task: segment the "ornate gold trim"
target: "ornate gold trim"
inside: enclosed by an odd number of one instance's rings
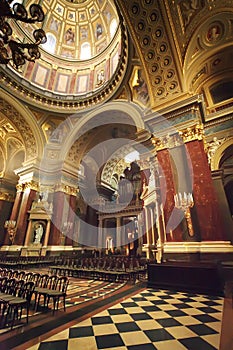
[[[14,202],[14,195],[8,192],[0,192],[0,200],[10,202]]]
[[[152,142],[157,151],[176,147],[188,142],[196,140],[203,140],[204,138],[204,128],[203,124],[197,124],[186,128],[177,132],[173,134],[168,134],[159,138],[155,138],[155,137],[152,138]]]
[[[61,192],[65,193],[69,195],[73,195],[76,196],[79,191],[79,189],[68,185],[61,184],[57,184],[56,186],[55,184],[54,192]]]

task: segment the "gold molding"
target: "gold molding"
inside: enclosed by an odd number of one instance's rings
[[[0,200],[10,202],[14,202],[15,197],[14,196],[14,195],[8,192],[0,192]]]
[[[152,138],[152,142],[157,151],[176,147],[188,142],[196,140],[203,140],[204,136],[204,128],[203,124],[195,124],[197,125],[190,126],[173,134],[168,134],[159,138],[155,138],[155,137]]]
[[[54,192],[62,192],[67,194],[70,195],[76,196],[79,191],[79,189],[68,185],[61,184],[57,184],[54,189]]]

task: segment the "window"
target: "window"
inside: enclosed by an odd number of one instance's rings
[[[91,48],[89,43],[86,42],[81,45],[80,59],[84,60],[87,59],[91,58]]]
[[[212,97],[214,103],[219,103],[228,99],[233,98],[233,81],[229,81],[227,82],[223,82],[216,84],[210,88],[210,93]]]
[[[110,34],[111,40],[116,32],[117,28],[117,22],[115,18],[111,21],[110,26]]]
[[[49,33],[46,34],[47,38],[47,42],[41,46],[43,47],[43,48],[50,53],[55,53],[56,45],[56,38],[53,34]]]

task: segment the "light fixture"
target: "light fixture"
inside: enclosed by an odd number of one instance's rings
[[[192,221],[191,213],[190,208],[192,208],[194,205],[194,201],[192,193],[188,193],[184,192],[184,193],[179,192],[179,193],[174,195],[174,197],[175,207],[183,211],[187,222],[188,232],[191,237],[194,236],[194,231]]]
[[[5,220],[4,226],[7,230],[7,232],[9,236],[9,238],[11,242],[11,244],[15,244],[14,243],[15,238],[17,229],[16,226],[16,221],[14,220],[7,220],[6,222]]]
[[[0,0],[0,64],[8,64],[11,60],[16,69],[25,64],[26,60],[30,61],[34,61],[40,57],[40,53],[37,45],[44,44],[47,40],[46,35],[43,29],[38,29],[34,30],[33,35],[35,42],[33,43],[25,43],[19,42],[11,38],[13,32],[11,27],[7,20],[9,18],[17,21],[21,21],[27,23],[43,22],[44,18],[44,13],[41,6],[37,4],[31,4],[29,10],[31,18],[29,17],[26,9],[23,5],[19,3],[15,3],[12,7],[10,5],[13,0]]]

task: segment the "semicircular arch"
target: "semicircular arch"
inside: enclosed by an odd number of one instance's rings
[[[17,129],[21,136],[25,146],[25,158],[24,163],[31,162],[31,161],[42,157],[44,147],[45,139],[33,113],[15,98],[7,92],[0,89],[4,98],[0,98],[0,113],[12,122]]]
[[[218,170],[219,168],[220,163],[225,151],[226,151],[227,148],[233,145],[233,136],[222,143],[217,149],[214,154],[213,159],[211,163],[212,163],[212,170]]]

